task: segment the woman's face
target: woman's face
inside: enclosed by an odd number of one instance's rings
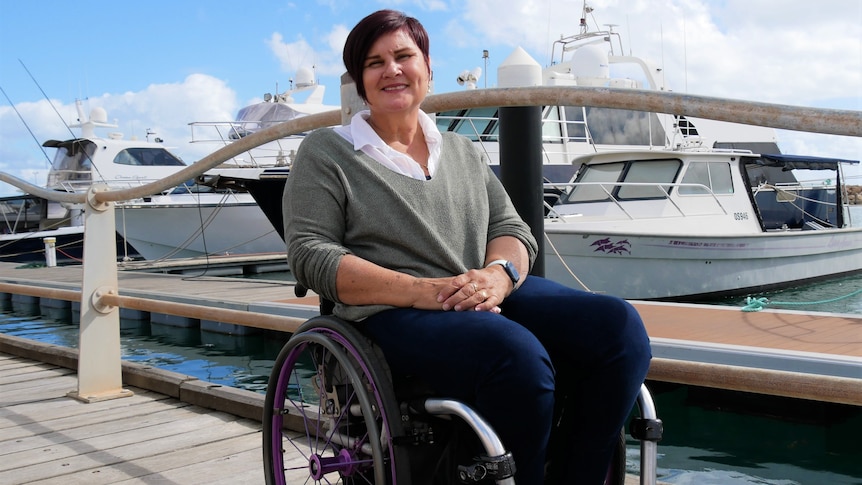
[[[429,67],[421,51],[407,32],[402,29],[382,35],[372,46],[365,60],[362,75],[366,93],[366,102],[372,112],[391,113],[414,109],[418,110],[429,89]]]

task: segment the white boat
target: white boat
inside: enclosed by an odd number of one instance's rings
[[[42,146],[57,149],[46,182],[46,189],[67,192],[85,192],[94,182],[101,182],[114,189],[122,189],[145,184],[170,175],[184,168],[186,164],[159,141],[124,139],[122,133],[112,132],[105,137],[96,135],[96,128],[116,128],[107,122],[107,115],[104,109],[97,107],[92,110],[89,119],[84,115],[81,101],[76,104],[80,123],[69,127],[81,129],[80,137],[63,141],[49,139]],[[45,260],[43,238],[54,236],[59,260],[64,262],[80,260],[83,241],[83,204],[61,204],[30,195],[4,197],[0,202],[0,216],[3,224],[0,228],[0,261],[36,262]],[[130,255],[127,247],[119,240],[118,255]]]
[[[291,79],[291,87],[283,93],[265,94],[264,101],[247,106],[239,110],[234,121],[199,121],[190,123],[192,139],[190,143],[211,145],[216,150],[248,135],[277,124],[305,116],[340,109],[340,106],[327,105],[323,103],[325,86],[315,82],[313,70],[306,68],[302,68],[297,71],[295,84]],[[299,133],[254,148],[225,162],[224,166],[241,168],[278,167],[288,166],[292,163],[297,149],[305,134]]]
[[[545,220],[545,276],[569,286],[635,299],[695,300],[710,297],[758,292],[862,271],[862,220],[854,223],[847,203],[853,199],[843,182],[842,165],[853,161],[729,150],[630,150],[589,155],[577,159],[582,168]]]
[[[771,128],[710,120],[685,116],[617,109],[582,106],[544,106],[542,115],[543,167],[546,182],[568,182],[578,167],[572,160],[582,155],[611,150],[681,148],[700,147],[726,149],[744,149],[767,153],[780,153],[775,130]],[[621,35],[613,30],[589,31],[585,17],[589,14],[585,3],[580,32],[555,41],[552,48],[553,63],[542,70],[543,86],[575,86],[625,88],[658,91],[670,91],[661,69],[649,60],[623,54]],[[466,136],[478,144],[492,168],[499,168],[499,120],[497,107],[448,111],[436,114],[438,128],[442,131],[453,131]],[[458,78],[470,78],[469,88],[475,87],[477,75],[465,72]]]
[[[232,180],[256,179],[265,168],[278,170],[290,165],[305,134],[297,134],[262,145],[231,159],[200,177],[199,182],[218,189],[216,193],[176,191],[151,197],[144,203],[129,203],[120,208],[117,217],[117,230],[147,260],[203,257],[207,255],[230,255],[285,252],[285,246],[280,234],[275,230],[250,194],[246,192],[243,185]],[[339,109],[323,104],[324,86],[315,83],[312,71],[305,69],[298,71],[296,87],[280,94],[264,96],[265,101],[242,108],[234,121],[192,123],[192,143],[209,143],[215,150],[247,135],[281,122],[312,114]],[[297,102],[294,96],[307,96],[303,102]]]
[[[743,149],[766,153],[780,153],[775,130],[770,128],[673,115],[616,109],[558,105],[544,107],[542,117],[543,173],[545,182],[570,182],[578,169],[577,157],[587,154],[630,149],[700,148]],[[624,55],[620,35],[612,30],[588,31],[586,21],[582,19],[580,33],[557,40],[553,47],[555,62],[543,70],[543,84],[549,86],[602,86],[663,91],[669,90],[661,70],[649,61],[637,57]],[[457,132],[474,141],[494,171],[499,174],[499,109],[494,107],[447,111],[434,114],[439,130]],[[259,173],[261,177],[241,175],[233,182],[243,184],[252,194],[278,232],[282,232],[281,200],[285,179],[290,171],[288,166],[269,168]],[[459,76],[459,82],[469,89],[476,89],[482,69],[466,71]],[[545,189],[546,200],[552,201],[560,189],[549,184]]]
[[[144,201],[132,201],[117,207],[116,222],[118,232],[145,260],[186,259],[217,255],[238,255],[243,254],[285,252],[284,242],[269,222],[251,195],[243,190],[225,189],[211,192],[187,191],[178,189],[169,194],[155,195]],[[218,169],[209,175],[217,173],[231,174],[231,169]],[[234,169],[246,174],[257,169]]]

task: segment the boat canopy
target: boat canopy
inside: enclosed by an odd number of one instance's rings
[[[289,121],[306,115],[306,114],[291,107],[286,104],[269,102],[262,102],[242,108],[237,115],[234,131],[231,135],[231,139],[238,139],[260,130],[264,129],[279,123]]]
[[[743,156],[745,164],[754,164],[769,167],[779,167],[786,171],[799,169],[816,170],[837,170],[840,164],[857,164],[861,162],[855,160],[821,157],[781,154],[762,154],[756,157]]]

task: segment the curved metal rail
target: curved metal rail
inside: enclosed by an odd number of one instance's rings
[[[575,105],[636,110],[698,117],[715,120],[770,127],[779,129],[851,136],[862,136],[862,111],[813,108],[665,92],[619,88],[587,87],[572,86],[554,87],[539,86],[519,88],[492,88],[431,95],[421,105],[426,112],[437,112],[456,109],[503,106]],[[93,195],[97,203],[127,200],[148,196],[176,186],[248,150],[290,135],[341,123],[341,110],[333,110],[284,122],[244,137],[214,152],[182,170],[161,180],[133,188],[101,192]],[[0,172],[0,181],[6,182],[34,195],[55,201],[73,203],[86,203],[86,194],[74,194],[51,191],[28,183],[22,179]]]

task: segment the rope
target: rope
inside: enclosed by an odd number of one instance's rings
[[[554,245],[547,233],[544,233],[545,240],[551,248],[563,266],[572,277],[583,287],[586,292],[592,292],[578,277],[571,269],[567,264],[562,256]]]
[[[770,301],[765,297],[761,297],[755,298],[751,297],[747,297],[745,301],[746,303],[742,310],[744,312],[754,312],[762,310],[768,305],[794,306],[811,305],[815,305],[829,303],[837,301],[854,296],[858,294],[862,293],[862,289],[857,289],[849,294],[829,299],[807,302],[790,302]]]

